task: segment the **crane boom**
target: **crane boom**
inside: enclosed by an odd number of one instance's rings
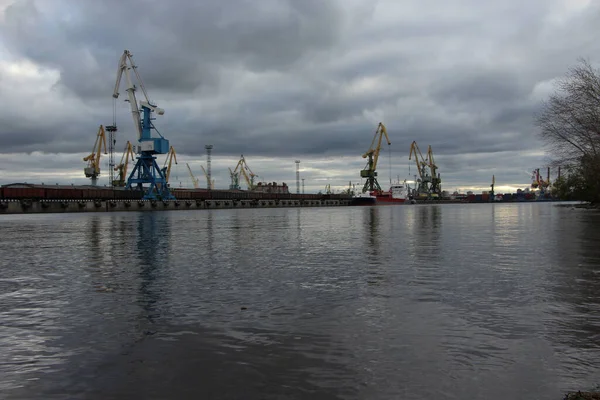
[[[201,168],[204,174],[208,184],[208,187],[212,190],[214,190],[214,180],[210,181],[209,180],[209,176],[204,166],[201,166]]]
[[[369,150],[361,157],[366,158],[371,154],[373,158],[373,170],[376,170],[379,155],[381,148],[381,144],[383,136],[385,136],[388,145],[391,145],[385,126],[380,122],[376,131]],[[375,142],[377,142],[377,146],[374,148]]]
[[[428,150],[428,154],[427,158],[428,164],[430,170],[431,178],[431,185],[430,192],[433,197],[439,197],[442,195],[441,182],[441,178],[439,172],[437,172],[438,167],[435,163],[432,148],[429,144]]]
[[[189,172],[190,176],[191,177],[194,188],[197,189],[199,188],[199,181],[194,175],[188,163],[186,163],[187,168]]]
[[[104,127],[103,125],[100,125],[96,138],[92,152],[87,156],[82,159],[88,163],[84,170],[85,176],[92,179],[92,184],[96,186],[97,178],[100,174],[100,158],[102,153],[102,149],[104,149],[104,154],[107,154],[106,137]]]
[[[364,169],[361,172],[361,177],[367,179],[363,188],[363,193],[369,191],[371,192],[376,191],[381,191],[381,188],[376,178],[377,174],[376,170],[383,137],[385,136],[388,146],[391,145],[386,128],[383,123],[380,122],[377,128],[369,149],[361,156],[364,158],[368,158],[368,162]]]
[[[138,76],[136,67],[133,61],[131,53],[126,49],[120,58],[117,73],[117,77],[113,94],[113,98],[117,99],[119,96],[119,88],[123,74],[125,75],[127,88],[126,89],[128,96],[128,100],[130,104],[132,116],[137,135],[138,135],[138,141],[142,136],[142,123],[135,92],[135,87],[132,82],[129,70],[133,68]],[[139,84],[145,96],[146,94],[143,84]],[[129,68],[127,61],[130,60],[131,66]]]
[[[425,197],[428,198],[431,196],[431,192],[429,184],[431,181],[431,177],[427,170],[430,165],[429,161],[424,158],[416,142],[417,141],[413,141],[410,148],[409,159],[411,161],[414,154],[415,162],[418,170],[419,178],[417,182],[417,186],[415,196],[421,198]]]
[[[241,157],[232,173],[233,174],[237,174],[237,176],[242,175],[244,178],[248,186],[248,190],[254,190],[254,179],[256,176],[249,167],[246,162],[245,158],[242,154]]]
[[[126,179],[129,161],[135,161],[133,149],[129,140],[126,143],[125,149],[120,162],[117,166],[113,167],[115,171],[118,171],[118,175],[117,180],[113,181],[113,186],[117,186],[124,187],[126,183]]]
[[[425,174],[424,171],[424,167],[428,165],[428,164],[421,152],[416,142],[417,141],[413,141],[410,148],[409,159],[411,161],[414,154],[415,161],[419,175],[423,179]]]
[[[130,74],[130,70],[133,70],[137,80],[144,96],[145,101],[140,101],[140,105],[146,107],[160,115],[164,115],[164,110],[153,105],[149,98],[141,77],[135,64],[131,53],[126,49],[120,58],[117,73],[117,77],[113,94],[113,98],[119,98],[119,89],[123,74],[125,75],[128,95],[128,100],[130,104],[134,125],[138,134],[138,139],[142,139],[142,121],[137,99],[135,94],[136,86],[132,82]]]
[[[166,182],[167,182],[168,184],[172,166],[172,162],[175,161],[175,164],[178,164],[175,149],[171,146],[168,154],[162,169],[163,173],[164,173]]]

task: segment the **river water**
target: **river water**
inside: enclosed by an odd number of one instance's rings
[[[567,390],[592,390],[600,381],[600,212],[529,203],[413,206],[260,209],[0,216],[0,397],[4,399],[117,399],[124,398],[221,399],[561,399]]]

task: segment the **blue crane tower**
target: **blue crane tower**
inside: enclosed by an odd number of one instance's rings
[[[164,110],[158,107],[150,101],[131,54],[128,50],[124,50],[119,62],[116,81],[113,96],[116,100],[119,96],[119,88],[122,76],[125,75],[128,96],[127,100],[130,104],[133,121],[138,135],[138,154],[136,163],[127,180],[126,189],[131,189],[143,191],[143,200],[171,200],[175,199],[169,188],[164,174],[156,162],[155,154],[167,154],[169,150],[169,141],[162,136],[155,127],[152,121],[155,120],[153,113],[164,115]],[[135,93],[137,88],[131,81],[130,70],[134,72],[145,99],[138,104]],[[156,131],[160,137],[152,137],[152,130]]]

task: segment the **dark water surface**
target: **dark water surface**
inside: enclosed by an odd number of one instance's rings
[[[593,389],[600,381],[600,213],[541,204],[407,206],[340,208],[183,211],[178,212],[0,216],[0,399],[92,398],[255,399],[561,399],[567,390]]]

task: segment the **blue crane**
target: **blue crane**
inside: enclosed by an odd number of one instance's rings
[[[158,107],[150,101],[131,54],[127,49],[120,58],[113,96],[116,100],[119,96],[119,89],[122,76],[125,75],[128,96],[127,100],[130,104],[134,125],[138,135],[139,149],[136,163],[127,180],[126,189],[135,189],[143,191],[143,199],[150,200],[171,200],[175,199],[168,186],[164,173],[157,164],[155,154],[167,154],[170,148],[169,141],[162,136],[155,127],[152,121],[156,119],[151,114],[164,115],[164,110]],[[145,99],[138,104],[136,97],[136,86],[131,82],[130,69],[134,72]],[[160,137],[152,137],[152,130],[155,130]]]

